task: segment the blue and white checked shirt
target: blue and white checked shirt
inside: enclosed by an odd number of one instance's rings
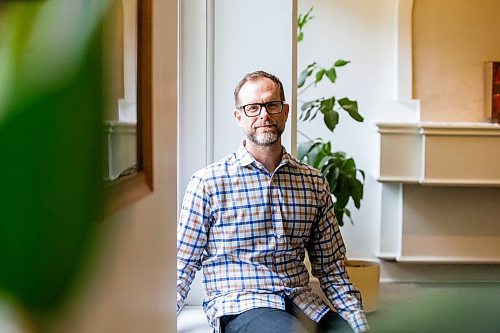
[[[309,317],[317,323],[330,309],[309,287],[309,275],[304,262],[305,250],[308,251],[313,275],[317,277],[328,298],[342,317],[347,320],[355,332],[364,332],[369,329],[365,314],[362,309],[359,292],[349,281],[344,268],[345,247],[333,211],[333,204],[327,182],[319,171],[295,159],[283,149],[282,161],[272,175],[248,153],[243,143],[235,153],[197,172],[192,176],[183,201],[177,232],[177,310],[179,311],[187,295],[196,270],[203,268],[205,288],[207,295],[202,305],[212,327],[218,329],[220,316],[240,313],[253,308],[266,307],[285,309],[285,294]]]

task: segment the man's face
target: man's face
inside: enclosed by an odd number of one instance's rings
[[[289,108],[288,104],[284,104],[282,113],[276,114],[268,114],[267,109],[263,107],[259,116],[253,117],[246,116],[243,110],[234,110],[234,116],[237,122],[243,129],[248,140],[253,143],[260,146],[270,146],[277,142],[284,130],[286,121],[288,116]],[[255,81],[250,81],[244,84],[238,94],[238,101],[240,106],[255,103],[266,103],[272,101],[280,101],[281,99],[278,86],[271,80],[267,78],[262,78]]]

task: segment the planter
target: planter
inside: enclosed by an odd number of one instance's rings
[[[364,308],[366,312],[372,312],[378,310],[380,284],[379,280],[380,276],[380,266],[377,262],[358,260],[350,260],[346,262],[346,269],[350,277],[351,282],[360,290],[362,296]]]
[[[380,272],[380,266],[377,262],[357,260],[346,260],[346,269],[351,281],[361,292],[364,308],[366,312],[373,312],[378,309],[379,301],[379,294],[380,284],[379,280]],[[309,284],[313,291],[315,293],[323,299],[330,307],[334,312],[335,310],[322,291],[318,279],[311,276]],[[310,265],[307,259],[306,264],[309,270],[309,264]]]

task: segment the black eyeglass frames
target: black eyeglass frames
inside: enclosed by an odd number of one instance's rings
[[[243,110],[246,116],[250,117],[254,117],[259,116],[261,112],[263,107],[265,107],[268,114],[277,114],[281,113],[283,109],[284,101],[268,101],[270,102],[262,103],[252,103],[237,107],[237,109],[242,110]]]

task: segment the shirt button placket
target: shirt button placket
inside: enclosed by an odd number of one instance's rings
[[[280,200],[279,189],[277,186],[273,186],[274,181],[274,177],[272,177],[269,182],[270,186],[270,193],[271,191],[270,199],[272,219],[274,228],[274,234],[277,240],[277,249],[280,250],[283,244],[282,243],[284,238],[282,221],[281,214],[279,207]]]

